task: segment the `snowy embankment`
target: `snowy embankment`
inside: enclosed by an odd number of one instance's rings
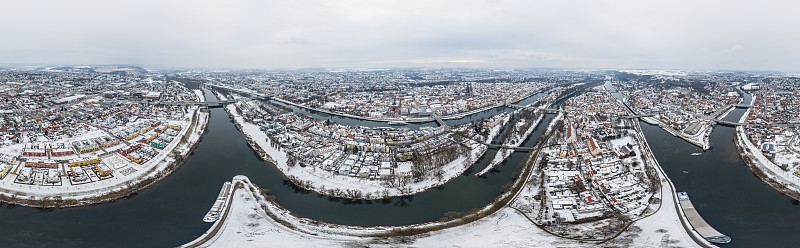
[[[516,133],[506,141],[503,145],[509,147],[519,147],[526,139],[536,128],[544,117],[546,115],[542,114],[541,116],[534,121],[524,133]],[[496,166],[501,163],[511,155],[515,151],[512,149],[499,149],[492,161],[485,168],[479,172],[474,175],[481,176],[490,171]],[[515,125],[520,126],[524,125],[524,123],[518,123]],[[519,122],[523,122],[527,120],[522,120]]]
[[[740,126],[735,128],[736,136],[735,142],[739,149],[744,161],[753,169],[759,170],[766,178],[761,178],[775,188],[775,182],[789,192],[783,192],[797,199],[800,194],[800,176],[794,174],[794,170],[786,171],[769,159],[761,152],[761,149],[751,142],[743,126]],[[784,191],[784,189],[776,188],[778,191]]]
[[[655,213],[651,213],[635,219],[634,227],[638,227],[644,235],[640,235],[634,239],[634,243],[643,244],[642,247],[667,246],[672,244],[679,243],[692,247],[716,247],[707,241],[697,232],[692,227],[680,206],[675,187],[671,180],[670,180],[653,153],[644,135],[640,125],[636,122],[635,126],[636,130],[635,139],[639,145],[643,154],[640,159],[648,164],[652,165],[657,170],[661,187],[656,196],[661,200],[660,204]]]
[[[698,132],[698,134],[691,136],[686,134],[679,130],[675,130],[656,118],[650,117],[643,117],[642,119],[647,123],[653,125],[657,125],[661,128],[669,133],[705,150],[710,149],[710,143],[709,138],[710,134],[713,129],[713,125],[705,123],[702,128]]]
[[[485,145],[472,141],[467,144],[471,147],[471,156],[461,155],[454,160],[442,166],[443,173],[442,180],[432,177],[427,178],[419,182],[410,182],[403,186],[390,187],[381,180],[371,180],[335,174],[315,166],[301,167],[288,165],[288,154],[272,144],[267,135],[256,125],[245,121],[232,104],[225,107],[233,118],[236,124],[247,138],[250,145],[256,150],[261,150],[263,159],[269,161],[287,178],[291,178],[297,186],[328,196],[332,191],[345,192],[357,190],[363,193],[361,198],[368,199],[377,199],[394,196],[412,195],[434,187],[439,186],[460,175],[483,155],[487,149]],[[492,132],[489,136],[497,135],[499,128]],[[348,197],[346,193],[338,197]]]
[[[760,179],[779,191],[796,199],[800,198],[800,177],[792,172],[794,170],[785,171],[764,155],[759,147],[751,142],[744,126],[739,126],[735,128],[735,143],[744,162]],[[749,108],[739,119],[740,123],[745,122],[753,108]],[[751,104],[757,100],[754,95]]]
[[[198,98],[198,102],[205,102],[205,96],[202,90],[196,89],[194,89],[193,92]]]
[[[679,137],[684,140],[703,149],[704,151],[710,149],[710,144],[709,137],[712,130],[713,132],[713,124],[704,124],[702,128],[698,132],[698,134],[691,136],[686,134],[679,130],[676,130],[670,127],[657,118],[649,116],[639,118],[643,121],[651,125],[656,125],[674,136]],[[631,107],[620,99],[617,99],[617,101],[628,109],[631,109]],[[733,110],[733,108],[726,112],[724,116],[728,113]]]
[[[665,247],[668,245],[671,247],[702,247],[697,241],[699,240],[704,246],[712,246],[697,233],[693,231],[686,231],[692,229],[679,206],[672,184],[658,165],[661,184],[661,207],[654,213],[636,221],[629,229],[626,233],[636,229],[640,230],[632,240],[636,247]]]
[[[310,219],[295,217],[287,210],[266,199],[245,176],[236,176],[233,181],[234,189],[231,193],[232,200],[227,209],[227,215],[214,225],[213,229],[182,247],[350,247],[359,246],[382,247],[497,247],[593,247],[594,245],[551,236],[537,227],[522,215],[510,208],[504,208],[485,218],[457,227],[431,232],[419,236],[379,238],[398,228],[424,227],[434,225],[429,223],[395,227],[382,226],[372,227],[347,226],[321,223]]]

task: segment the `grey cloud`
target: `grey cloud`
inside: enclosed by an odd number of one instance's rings
[[[311,42],[307,40],[302,38],[298,38],[297,36],[291,36],[290,39],[285,42],[285,44],[296,45],[304,45],[302,46],[310,45],[311,43]]]
[[[145,1],[42,0],[6,2],[0,10],[0,21],[3,25],[3,36],[0,40],[0,64],[37,63],[129,63],[191,67],[247,68],[325,67],[440,66],[618,68],[753,69],[800,71],[800,50],[794,48],[800,41],[799,25],[800,17],[792,12],[800,4],[790,1],[691,1],[687,0],[659,1],[616,0],[530,1],[389,0],[385,1],[350,0],[337,1],[315,0],[281,1],[234,0],[228,1]]]

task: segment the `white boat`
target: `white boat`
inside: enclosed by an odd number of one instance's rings
[[[398,126],[407,125],[408,123],[404,121],[389,121],[388,123],[389,125],[393,125]]]
[[[217,221],[227,202],[228,195],[231,188],[231,182],[225,182],[217,198],[208,213],[204,216],[203,221],[208,223],[212,223]]]
[[[697,152],[691,154],[689,155],[696,156],[700,155],[703,153]]]

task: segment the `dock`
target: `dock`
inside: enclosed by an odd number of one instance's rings
[[[722,244],[726,244],[731,242],[731,238],[719,232],[709,225],[700,215],[694,207],[686,192],[679,192],[677,193],[680,205],[683,210],[684,214],[695,231],[700,234],[703,238],[712,243]]]

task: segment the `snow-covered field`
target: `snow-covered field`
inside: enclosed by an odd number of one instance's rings
[[[233,185],[239,183],[245,187],[238,187],[233,193],[228,216],[214,226],[219,228],[215,236],[207,233],[191,243],[200,247],[389,247],[599,247],[697,247],[681,226],[676,210],[672,207],[672,199],[664,199],[664,207],[656,213],[637,222],[623,234],[612,240],[602,244],[576,241],[557,237],[549,234],[538,227],[516,210],[506,207],[487,217],[464,225],[404,238],[374,238],[369,236],[379,234],[392,227],[375,227],[367,228],[319,224],[313,224],[311,220],[294,217],[286,210],[266,200],[257,192],[251,191],[256,188],[244,176],[236,176]],[[664,192],[670,192],[669,186],[664,183]]]

